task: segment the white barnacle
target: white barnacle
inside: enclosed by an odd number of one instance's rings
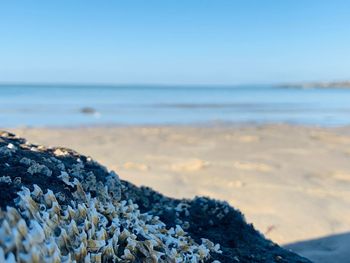
[[[0,179],[0,183],[4,183],[8,184],[12,183],[12,179],[8,176],[1,176]]]
[[[14,150],[14,151],[17,150],[17,147],[11,143],[10,142],[7,146],[7,148]]]
[[[86,218],[85,219],[83,225],[83,230],[86,232],[93,227],[92,226],[92,225],[90,221]]]
[[[111,239],[112,239],[112,243],[114,251],[117,252],[119,247],[119,241],[118,236],[120,235],[120,231],[118,227],[117,230],[118,231],[115,231]]]
[[[102,249],[102,254],[104,259],[106,259],[106,261],[111,260],[114,262],[115,262],[117,258],[116,255],[118,251],[114,251],[113,244],[113,240],[111,239],[107,241],[107,245],[105,245]]]
[[[88,212],[88,217],[90,221],[91,221],[94,226],[98,226],[97,225],[99,221],[99,216],[97,211],[95,207],[90,207],[90,208]]]
[[[31,193],[31,195],[35,198],[39,198],[43,195],[43,191],[42,190],[37,184],[33,184],[34,189]]]
[[[102,261],[102,253],[91,253],[90,256],[92,262],[97,263],[101,263]]]
[[[13,181],[13,184],[16,186],[20,186],[22,182],[21,181],[21,177],[15,177]]]
[[[77,163],[72,165],[72,169],[69,170],[71,174],[72,175],[74,176],[72,177],[76,177],[82,179],[83,177],[82,170],[84,169],[84,165],[85,164],[77,162],[79,163]]]
[[[15,245],[15,247],[20,247],[22,242],[22,237],[17,228],[13,227],[11,233],[12,238]]]
[[[60,234],[59,235],[57,239],[56,237],[56,240],[58,247],[63,248],[67,248],[67,247],[70,242],[69,243],[69,238],[67,233],[65,229],[63,228],[58,229],[60,230]]]
[[[96,239],[99,240],[106,240],[108,235],[105,229],[103,228],[99,229],[101,230],[96,231],[95,236],[96,234]]]
[[[22,186],[22,191],[18,192],[19,198],[20,196],[20,202],[19,200],[18,204],[25,212],[28,217],[32,217],[36,218],[38,216],[37,214],[39,210],[38,205],[31,197],[29,188],[23,187]]]
[[[24,252],[18,254],[19,260],[21,262],[36,262],[32,260],[34,259],[33,258],[31,253],[30,252],[28,253],[22,253]],[[6,260],[5,262],[7,262]],[[39,262],[38,260],[37,262]]]
[[[80,238],[80,242],[84,243],[84,244],[87,248],[87,243],[88,237],[86,232],[82,231],[79,237]]]
[[[98,251],[103,247],[104,247],[106,243],[105,240],[98,240],[88,239],[87,242],[87,246],[89,251],[97,252]]]
[[[51,256],[55,255],[55,252],[56,254],[58,250],[59,252],[59,249],[53,237],[51,237],[45,244],[45,248],[46,254],[50,255]]]
[[[135,259],[134,255],[132,254],[128,248],[125,248],[124,250],[124,254],[122,256],[123,259],[127,260],[134,261]]]
[[[44,262],[59,263],[61,263],[60,251],[56,250],[53,254],[49,256],[44,258]],[[41,262],[39,261],[38,261],[36,262]]]
[[[4,146],[0,147],[0,155],[11,157],[13,152],[14,153],[15,153],[17,149],[18,148],[11,143],[10,143],[6,146]]]
[[[26,157],[23,157],[20,161],[20,163],[26,165],[26,166],[30,166],[32,164],[36,162]]]
[[[87,215],[87,209],[85,205],[86,204],[78,204],[78,210],[80,219],[81,218],[85,218]]]
[[[65,170],[65,166],[64,163],[60,162],[62,163],[57,163],[57,165],[56,165],[58,169],[61,169],[59,170],[63,171]]]
[[[51,208],[47,210],[47,211],[51,217],[53,217],[58,214],[59,214],[59,213],[61,209],[61,208],[57,201],[53,201],[52,204]]]
[[[46,194],[44,194],[44,200],[46,204],[46,205],[51,206],[52,206],[53,202],[57,202],[57,200],[52,190],[48,189]]]
[[[64,171],[61,171],[61,174],[57,177],[60,179],[67,185],[72,186],[70,187],[74,187],[74,183],[70,182],[69,180],[70,178],[68,173]]]
[[[54,216],[50,215],[47,211],[42,211],[40,221],[46,222],[45,223],[48,227],[52,229],[56,228],[56,226],[58,226],[60,222],[60,219],[57,214],[53,215]]]
[[[83,244],[85,243],[81,243],[79,247],[74,249],[74,257],[77,262],[83,262],[83,261],[85,258],[87,254],[87,250],[85,245]]]
[[[129,236],[127,239],[127,244],[126,249],[127,247],[130,251],[134,251],[136,250],[137,242],[132,236]]]
[[[175,232],[176,236],[184,236],[186,233],[181,227],[180,225],[176,225]]]
[[[76,217],[76,212],[69,204],[66,211],[66,212],[69,216],[70,219],[75,219]]]
[[[72,219],[70,223],[67,227],[69,235],[72,236],[77,236],[79,235],[79,231],[77,227],[77,225],[74,219]]]
[[[49,160],[51,163],[55,163],[57,168],[62,171],[66,170],[65,169],[65,166],[63,162],[60,160],[54,157],[50,157]]]
[[[118,238],[120,242],[124,242],[124,240],[125,240],[132,234],[126,229],[124,229],[120,234]]]
[[[211,241],[207,239],[203,238],[201,238],[202,244],[206,247],[211,251],[218,253],[222,253],[221,249],[220,251],[220,246],[219,244],[215,244]]]
[[[16,208],[7,206],[6,209],[7,212],[6,215],[10,222],[13,227],[14,225],[15,224],[22,218],[20,214]]]
[[[42,225],[43,231],[44,229],[45,236],[52,236],[53,231],[57,225],[57,223],[50,221],[52,220],[48,221],[46,220],[44,224]]]
[[[21,218],[18,222],[17,224],[17,228],[18,232],[23,236],[21,237],[26,237],[28,232],[28,228],[24,219]]]
[[[33,245],[38,244],[43,242],[45,238],[45,234],[43,229],[37,221],[33,220],[31,220],[30,223],[30,229],[28,235],[29,241],[31,245]]]
[[[66,198],[65,194],[61,192],[56,192],[58,193],[55,193],[56,198],[60,201],[63,202],[67,199]]]
[[[52,172],[47,166],[39,164],[33,161],[31,165],[26,171],[32,175],[37,174],[43,174],[49,177],[52,175]]]
[[[202,260],[208,257],[209,255],[210,250],[203,245],[201,245],[196,249],[198,249],[198,253],[200,257],[201,261]]]
[[[24,253],[21,253],[19,254],[20,262],[40,262],[42,258],[42,253],[41,255],[39,248],[35,246],[31,246],[33,247],[30,247],[29,252],[28,254]]]
[[[75,178],[74,182],[73,182],[77,189],[73,194],[73,196],[77,199],[82,201],[83,202],[87,202],[87,197],[85,191],[84,191],[82,186],[80,182]]]
[[[121,185],[120,180],[117,174],[113,171],[112,170],[106,178],[106,184],[108,192],[112,195],[114,200],[119,201],[121,198]]]
[[[4,219],[1,225],[0,230],[0,240],[4,241],[6,236],[9,236],[11,232],[11,227],[8,221],[9,220]]]
[[[66,254],[68,255],[61,255],[61,263],[71,263],[73,262],[72,258],[72,254],[70,253]]]

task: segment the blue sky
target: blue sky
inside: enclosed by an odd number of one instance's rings
[[[0,82],[43,82],[120,83],[196,84],[235,84],[268,83],[350,79],[350,1],[344,1],[280,0],[270,1],[231,0],[223,1],[192,0],[126,1],[52,1],[0,1]]]

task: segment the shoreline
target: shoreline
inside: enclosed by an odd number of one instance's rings
[[[0,130],[9,130],[32,129],[69,129],[73,130],[78,129],[84,129],[107,128],[107,129],[114,128],[210,128],[208,129],[217,128],[253,128],[276,127],[288,127],[318,129],[333,130],[350,129],[350,124],[340,125],[325,125],[319,124],[297,123],[275,122],[209,122],[195,122],[191,123],[154,123],[146,124],[148,123],[132,124],[119,123],[105,124],[101,124],[99,123],[93,124],[65,125],[28,125],[6,126],[0,126]]]

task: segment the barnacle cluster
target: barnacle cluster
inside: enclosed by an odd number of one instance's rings
[[[54,179],[60,181],[71,192],[72,198],[67,199],[64,191],[51,191],[49,185],[45,191],[36,184],[21,186],[13,205],[0,210],[0,262],[202,262],[210,260],[210,253],[220,253],[220,246],[207,239],[202,239],[199,243],[194,241],[179,224],[169,228],[156,216],[149,213],[142,213],[137,204],[130,199],[122,198],[120,180],[114,172],[107,172],[104,181],[98,180],[93,171],[84,171],[84,164],[79,158],[67,169],[61,160],[54,157],[44,158],[45,163],[54,166],[59,173]],[[25,167],[27,176],[34,177],[42,174],[48,180],[53,180],[54,174],[50,168],[38,161],[23,156],[18,162]],[[0,184],[8,184],[21,185],[21,177],[1,176]],[[16,152],[16,146],[12,145],[1,146],[1,156],[10,157]],[[70,154],[63,150],[55,150],[54,156],[66,156]],[[176,209],[188,213],[186,204],[180,203]],[[28,145],[30,151],[40,151],[40,148]],[[87,162],[94,162],[88,158]]]
[[[17,148],[11,143],[8,144],[8,145],[0,147],[0,155],[3,155],[11,157],[13,153],[15,153]]]
[[[140,213],[138,206],[131,201],[114,201],[112,197],[110,202],[102,202],[97,198],[92,198],[90,194],[83,191],[80,183],[76,181],[77,189],[75,193],[77,200],[66,206],[61,206],[53,193],[50,189],[45,193],[35,184],[33,192],[24,187],[19,193],[18,208],[9,207],[1,213],[2,222],[0,229],[0,262],[10,262],[14,260],[21,262],[70,262],[74,261],[81,262],[113,262],[117,261],[128,262],[135,261],[136,257],[143,258],[149,262],[171,262],[200,262],[209,258],[210,251],[219,251],[219,246],[203,238],[201,245],[196,244],[185,232],[181,227],[166,229],[165,224],[160,221],[158,217]]]

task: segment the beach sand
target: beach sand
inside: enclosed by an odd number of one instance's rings
[[[282,125],[265,125],[263,126],[238,126],[192,127],[188,126],[130,127],[52,128],[21,128],[9,130],[33,142],[53,146],[65,146],[91,156],[98,161],[117,172],[122,179],[128,180],[138,185],[146,185],[168,196],[180,198],[200,195],[228,201],[231,205],[241,210],[245,215],[248,222],[253,222],[255,227],[268,238],[282,245],[298,242],[288,247],[311,259],[328,258],[334,259],[335,252],[350,253],[350,235],[340,235],[346,242],[336,242],[336,234],[346,233],[350,228],[350,128],[322,128]],[[330,237],[320,241],[300,242],[322,237]]]

